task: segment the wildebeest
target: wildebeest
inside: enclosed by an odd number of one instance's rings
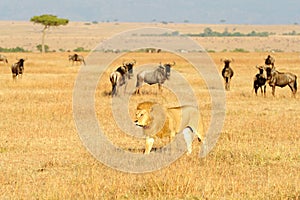
[[[19,61],[15,63],[11,66],[12,75],[13,79],[18,78],[18,77],[20,74],[22,78],[22,74],[24,73],[24,62],[27,60],[22,58],[20,59],[19,60]]]
[[[169,79],[171,67],[175,65],[175,62],[172,63],[174,64],[167,63],[162,66],[161,63],[155,70],[151,70],[143,71],[137,74],[137,76],[136,89],[135,94],[140,94],[140,89],[144,82],[150,85],[154,84],[158,84],[158,87],[160,91],[161,89],[161,85],[168,79]]]
[[[120,92],[118,91],[121,86],[125,85],[124,92],[126,91],[127,77],[125,74],[123,76],[119,71],[115,71],[110,74],[110,81],[112,85],[112,90],[111,95],[113,96],[115,96]]]
[[[275,59],[271,56],[269,54],[265,60],[265,65],[274,67]]]
[[[0,62],[2,62],[8,64],[8,60],[7,57],[1,54],[0,55]]]
[[[74,63],[75,62],[79,62],[81,64],[82,62],[85,66],[86,64],[84,58],[84,57],[75,53],[76,54],[70,55],[69,56],[69,61],[72,61],[72,66]]]
[[[261,90],[261,95],[262,93],[265,97],[266,91],[266,80],[267,80],[265,75],[264,74],[264,70],[263,66],[258,67],[258,66],[255,67],[259,69],[259,73],[255,75],[254,80],[253,89],[254,87],[255,93],[257,96],[257,92],[260,87]]]
[[[131,78],[133,75],[133,67],[136,63],[136,59],[135,61],[134,58],[132,62],[123,62],[123,65],[118,67],[115,71],[110,74],[110,81],[112,85],[112,93],[111,91],[112,96],[114,96],[118,94],[118,91],[120,87],[124,85],[124,92],[126,92],[126,88],[128,79],[132,79]]]
[[[136,63],[136,59],[135,61],[134,58],[132,62],[123,62],[123,66],[127,69],[127,74],[129,79],[131,79],[133,75],[133,67]]]
[[[220,60],[224,62],[224,64],[225,64],[223,69],[222,70],[222,75],[225,81],[225,88],[228,92],[230,89],[230,83],[232,76],[233,78],[234,72],[230,66],[229,67],[230,63],[234,60],[233,59],[229,59],[225,58],[227,59],[222,59]]]
[[[292,96],[295,97],[297,90],[297,77],[295,74],[288,72],[280,72],[275,69],[275,67],[269,67],[269,66],[265,68],[267,75],[267,81],[272,88],[272,95],[275,96],[275,86],[284,87],[287,85],[289,86],[292,92]]]

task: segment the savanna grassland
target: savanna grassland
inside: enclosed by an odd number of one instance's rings
[[[252,90],[253,78],[257,72],[256,65],[261,65],[268,52],[250,52],[218,52],[209,54],[215,63],[219,72],[222,68],[221,58],[227,57],[235,59],[232,65],[235,72],[231,86],[231,91],[226,92],[226,117],[222,132],[215,147],[205,158],[200,159],[198,155],[201,145],[195,140],[193,144],[194,150],[191,156],[185,155],[167,167],[155,172],[140,174],[134,174],[117,171],[100,163],[84,147],[78,135],[73,116],[72,103],[73,91],[76,78],[80,69],[79,65],[72,65],[68,60],[69,52],[58,52],[42,54],[33,52],[23,53],[2,53],[8,57],[10,65],[18,57],[26,57],[25,72],[21,80],[12,81],[9,65],[0,63],[0,99],[1,103],[0,124],[0,199],[7,199],[291,199],[295,200],[300,198],[300,133],[300,110],[299,95],[294,99],[289,88],[276,88],[276,97],[271,97],[271,88],[267,86],[267,97],[255,96]],[[200,79],[195,79],[190,67],[176,55],[168,53],[151,54],[134,52],[120,56],[102,77],[95,92],[95,108],[98,121],[105,121],[108,132],[107,136],[117,144],[129,148],[131,144],[138,148],[143,147],[144,141],[125,136],[115,126],[110,110],[111,98],[109,94],[111,87],[107,75],[123,60],[136,59],[137,66],[146,63],[176,61],[175,70],[183,74],[195,89],[195,93],[203,118],[205,130],[208,129],[211,112],[211,100],[204,81]],[[276,60],[275,64],[280,71],[290,71],[300,76],[300,60],[299,53],[290,51],[272,53]],[[133,105],[140,100],[157,99],[156,86],[148,86],[142,89],[147,92],[140,96],[132,96]],[[163,90],[168,106],[176,105],[176,99],[170,91]],[[82,46],[79,39],[71,48]],[[295,46],[293,39],[283,45]],[[110,29],[105,36],[117,32]],[[83,32],[79,31],[81,38],[85,37]],[[134,105],[129,112],[133,115]],[[87,57],[89,53],[79,53]],[[88,35],[88,29],[84,34]]]

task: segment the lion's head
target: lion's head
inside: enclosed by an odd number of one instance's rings
[[[135,120],[136,125],[143,127],[147,127],[150,123],[151,121],[150,114],[148,110],[143,109],[141,110],[137,110],[136,113],[136,122]]]
[[[159,132],[167,132],[166,130],[163,130],[166,120],[166,114],[162,105],[158,104],[154,102],[143,102],[137,105],[136,116],[135,124],[144,128],[144,131],[145,135],[156,135],[159,133],[159,137],[162,137],[160,136],[164,134]]]
[[[136,119],[135,121],[136,125],[143,127],[145,127],[149,126],[152,120],[151,119],[151,114],[150,114],[152,106],[156,103],[153,102],[143,102],[138,104],[135,115],[136,115]]]

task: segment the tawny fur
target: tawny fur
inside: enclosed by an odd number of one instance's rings
[[[146,149],[145,153],[149,153],[152,147],[153,141],[148,147],[148,140],[152,140],[156,138],[160,138],[167,137],[171,140],[175,137],[176,134],[182,132],[182,130],[188,127],[188,126],[192,128],[194,132],[201,141],[203,141],[204,133],[202,120],[198,109],[192,106],[186,106],[166,108],[161,105],[154,102],[144,102],[137,105],[136,118],[136,124],[143,127],[144,134],[147,136],[146,143]]]

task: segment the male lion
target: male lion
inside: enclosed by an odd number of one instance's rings
[[[149,154],[152,148],[154,142],[154,138],[158,138],[169,137],[171,141],[174,138],[176,134],[182,132],[187,146],[187,154],[191,154],[192,150],[193,132],[197,135],[199,141],[203,141],[203,137],[204,133],[202,120],[197,108],[192,106],[186,106],[165,108],[161,105],[153,102],[144,102],[139,104],[138,103],[136,114],[136,125],[143,127],[143,130],[146,137],[145,154]]]

